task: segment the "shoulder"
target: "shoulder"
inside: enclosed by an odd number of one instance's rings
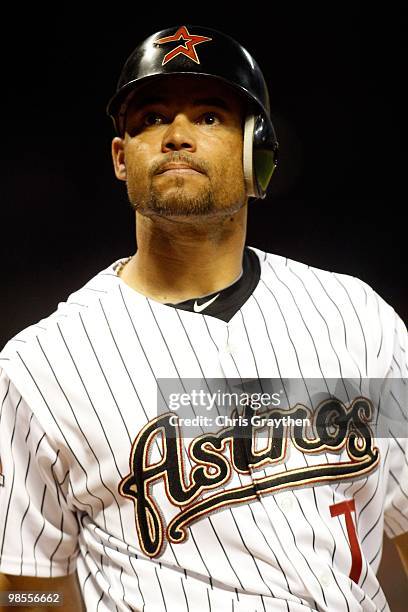
[[[391,363],[396,340],[401,344],[406,345],[407,333],[405,325],[392,306],[369,284],[363,280],[350,274],[335,272],[292,259],[251,247],[258,256],[261,266],[261,281],[285,307],[293,305],[302,316],[316,317],[324,321],[330,331],[336,328],[348,341],[352,339],[356,343],[362,341],[370,354],[375,356],[375,361],[381,365],[380,372]]]
[[[58,319],[75,317],[81,309],[86,309],[94,307],[100,297],[108,294],[117,286],[118,278],[115,273],[115,269],[117,265],[121,260],[116,260],[106,268],[99,271],[81,287],[68,295],[66,299],[58,303],[55,309],[47,316],[41,319],[21,330],[7,342],[2,352],[13,342],[18,341],[23,341],[27,342],[41,332],[45,332],[50,330]]]
[[[91,318],[100,305],[100,300],[112,294],[117,286],[120,279],[115,275],[115,268],[120,260],[116,260],[106,268],[101,270],[81,287],[72,293],[63,301],[59,302],[55,310],[45,317],[24,328],[7,341],[0,353],[0,367],[7,373],[11,373],[16,364],[21,367],[25,357],[31,360],[35,359],[35,355],[42,352],[42,347],[56,342],[61,333],[61,329],[69,330],[79,325],[83,317]]]
[[[249,247],[258,255],[262,268],[262,277],[267,281],[273,278],[278,282],[287,283],[289,287],[296,286],[301,287],[312,296],[318,292],[340,303],[347,303],[365,311],[372,310],[380,314],[381,318],[388,318],[394,322],[395,311],[369,284],[361,279],[350,274],[336,272],[314,266],[276,254],[266,252],[253,247]]]
[[[71,293],[65,301],[60,302],[55,310],[48,316],[22,330],[9,340],[0,353],[0,387],[4,397],[7,393],[11,385],[25,401],[41,423],[45,431],[52,431],[57,439],[53,415],[57,412],[63,414],[66,409],[66,389],[75,389],[79,379],[75,377],[77,365],[81,361],[87,347],[99,339],[104,323],[104,313],[111,303],[115,303],[120,278],[115,273],[115,267],[119,259],[99,272],[75,292]],[[86,363],[83,368],[88,368]]]

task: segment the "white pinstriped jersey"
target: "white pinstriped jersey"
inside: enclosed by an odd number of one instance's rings
[[[376,576],[381,557],[383,529],[392,537],[408,531],[408,441],[396,431],[374,441],[379,452],[377,465],[356,477],[279,487],[236,505],[232,502],[199,515],[184,527],[184,539],[170,538],[167,528],[175,518],[199,502],[219,493],[242,490],[261,478],[345,462],[346,451],[306,453],[292,445],[281,462],[267,462],[246,472],[235,469],[230,457],[222,461],[231,467],[229,479],[216,488],[205,490],[189,504],[176,504],[162,475],[144,490],[149,499],[144,529],[136,507],[140,503],[120,486],[132,471],[132,454],[142,433],[157,416],[157,378],[240,378],[321,377],[380,378],[407,377],[407,331],[397,315],[369,286],[354,277],[324,271],[253,248],[261,263],[261,278],[252,295],[228,323],[202,313],[184,311],[155,301],[131,289],[115,272],[116,261],[63,302],[54,313],[16,335],[0,353],[0,452],[3,476],[0,488],[0,572],[11,574],[56,577],[76,571],[88,611],[129,610],[246,611],[369,611],[389,609]],[[362,561],[352,577],[352,535],[354,524]],[[156,435],[156,465],[164,455],[164,440]],[[183,464],[189,479],[195,458],[191,452]],[[148,549],[155,535],[162,542],[159,552]],[[135,494],[139,482],[135,476],[127,490]],[[227,457],[233,443],[218,451]],[[399,405],[405,419],[408,407]],[[156,524],[152,518],[154,508],[158,509]]]

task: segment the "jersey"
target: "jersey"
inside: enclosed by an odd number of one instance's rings
[[[0,483],[0,572],[21,575],[55,577],[77,572],[87,611],[169,610],[254,611],[372,611],[389,609],[376,575],[381,558],[383,530],[392,538],[408,530],[408,443],[400,425],[406,423],[407,330],[398,315],[370,286],[353,276],[333,273],[251,247],[251,257],[256,256],[260,277],[237,311],[227,318],[155,301],[130,288],[116,273],[118,259],[58,305],[54,313],[18,333],[0,352],[0,453],[3,477]],[[345,408],[348,435],[338,438],[336,445],[323,444],[314,430],[314,440],[288,425],[282,438],[252,438],[234,437],[234,429],[199,430],[183,437],[169,419],[175,412],[157,409],[165,393],[162,381],[175,381],[182,389],[183,381],[262,380],[347,380],[381,380],[389,390],[385,399],[401,417],[387,422],[387,435],[379,435],[362,421],[367,403]]]

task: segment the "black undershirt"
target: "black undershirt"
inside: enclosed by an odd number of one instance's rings
[[[243,255],[243,271],[242,275],[235,283],[224,289],[202,297],[189,299],[175,304],[168,303],[167,305],[175,308],[194,312],[194,305],[197,301],[197,306],[204,304],[219,294],[215,300],[199,313],[212,316],[228,322],[244,304],[253,292],[259,282],[261,271],[259,259],[256,253],[246,246]]]

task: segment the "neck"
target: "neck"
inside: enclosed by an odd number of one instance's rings
[[[197,222],[178,218],[147,217],[136,212],[136,231],[137,251],[122,271],[121,277],[128,285],[139,292],[160,302],[176,303],[181,301],[214,293],[233,283],[240,276],[242,269],[242,260],[246,234],[247,207],[245,206],[233,214],[222,218],[207,219]]]

